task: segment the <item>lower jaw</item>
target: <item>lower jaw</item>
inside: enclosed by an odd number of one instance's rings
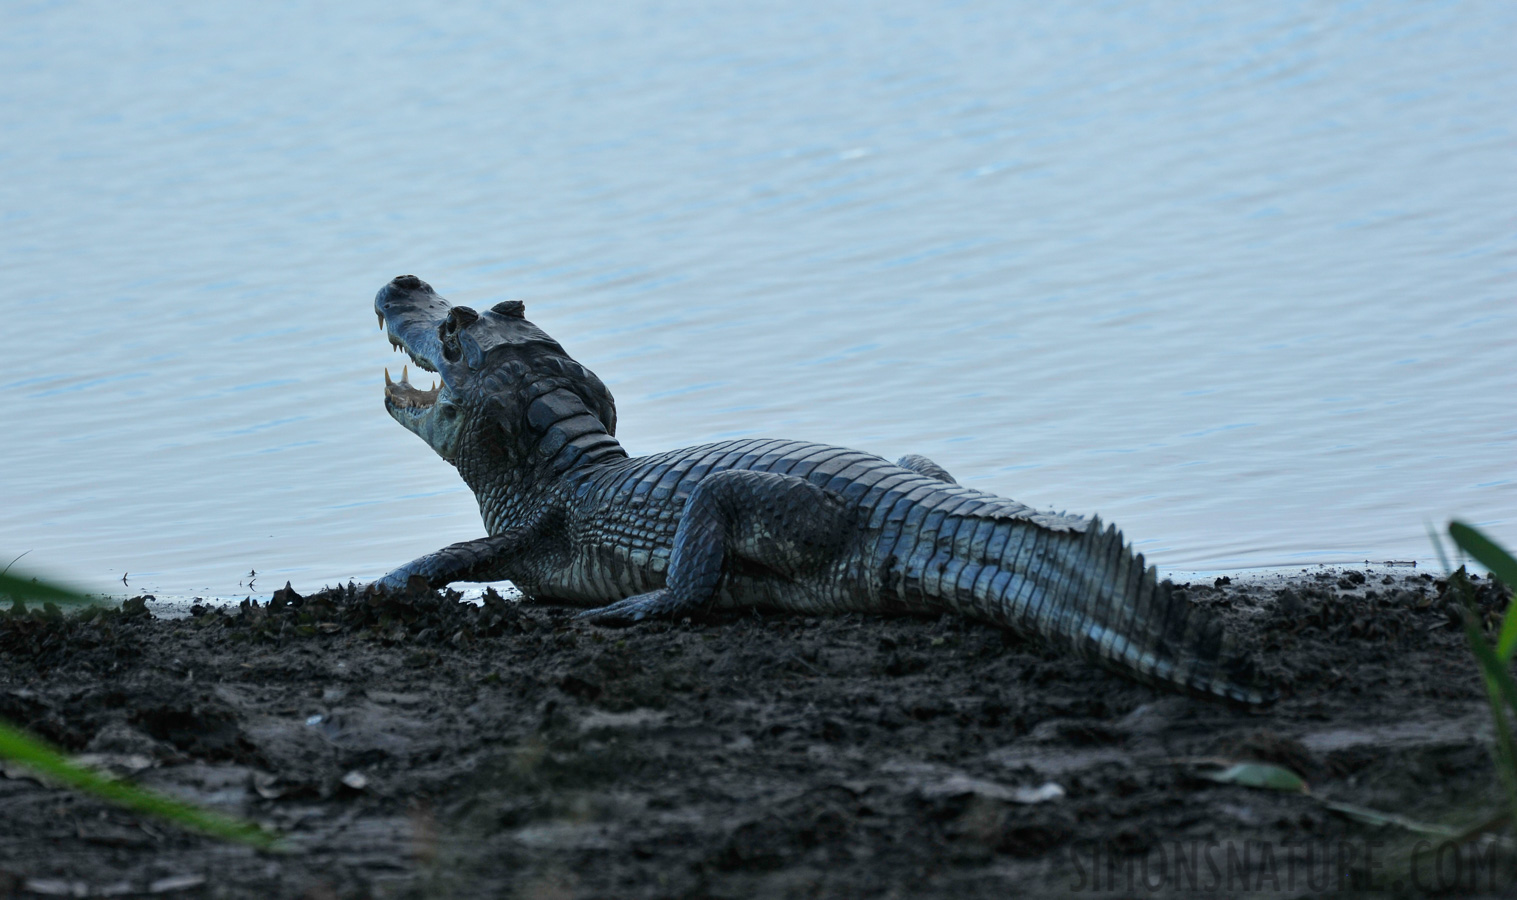
[[[385,405],[386,411],[390,416],[409,430],[414,432],[418,430],[425,419],[425,409],[413,413],[420,408],[399,406],[387,401]]]

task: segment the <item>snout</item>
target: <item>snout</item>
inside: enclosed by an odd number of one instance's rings
[[[404,306],[429,306],[428,300],[440,299],[432,287],[426,282],[414,275],[407,274],[395,277],[378,292],[375,299],[376,311],[386,318],[390,318],[393,310],[397,310]]]
[[[430,285],[414,275],[402,275],[393,279],[378,291],[375,297],[375,311],[392,344],[406,352],[416,364],[429,371],[438,372],[440,354],[437,333],[438,325],[446,321],[452,305],[437,295]]]
[[[387,288],[405,291],[421,290],[432,294],[436,294],[431,286],[416,276],[408,274],[395,277],[389,284]]]

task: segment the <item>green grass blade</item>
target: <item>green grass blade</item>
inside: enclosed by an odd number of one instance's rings
[[[1506,663],[1498,658],[1495,651],[1485,639],[1475,614],[1466,608],[1462,618],[1466,633],[1484,680],[1493,717],[1496,745],[1496,767],[1504,788],[1513,821],[1517,821],[1517,752],[1503,704],[1517,711],[1517,686]]]
[[[16,600],[50,602],[61,604],[91,604],[95,601],[78,590],[35,578],[22,577],[14,574],[0,573],[0,597],[7,596]]]
[[[1434,547],[1445,573],[1453,572],[1453,568],[1448,557],[1441,537],[1437,531],[1430,522],[1425,522],[1425,526],[1430,540]]]
[[[1449,525],[1450,536],[1464,551],[1487,568],[1496,577],[1513,589],[1517,589],[1517,560],[1479,531],[1464,523],[1456,521]],[[1517,602],[1508,606],[1497,642],[1497,655],[1505,662],[1510,662],[1517,644]]]
[[[73,763],[64,754],[0,720],[0,757],[13,759],[54,781],[101,799],[208,835],[265,849],[276,849],[276,838],[254,824],[197,807],[106,776]]]
[[[1478,530],[1462,522],[1454,521],[1449,526],[1450,536],[1458,545],[1505,583],[1517,587],[1517,560]]]
[[[1514,679],[1507,664],[1498,657],[1495,651],[1484,638],[1474,614],[1466,612],[1464,619],[1465,629],[1481,671],[1491,688],[1495,700],[1504,700],[1506,704],[1517,710],[1517,679]]]
[[[1419,821],[1398,814],[1385,812],[1345,802],[1322,800],[1322,806],[1358,822],[1374,826],[1396,826],[1410,831],[1447,838],[1453,838],[1461,834],[1457,829],[1444,825]]]
[[[1517,818],[1517,748],[1514,744],[1511,730],[1504,710],[1499,704],[1492,702],[1492,708],[1496,740],[1498,772],[1507,795],[1509,811]]]
[[[1198,777],[1221,783],[1289,792],[1306,793],[1308,790],[1306,782],[1296,773],[1283,767],[1264,763],[1237,763],[1220,772],[1197,772]]]

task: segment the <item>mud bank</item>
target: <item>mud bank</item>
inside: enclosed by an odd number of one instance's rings
[[[33,612],[0,614],[0,715],[133,780],[265,823],[287,835],[288,852],[276,855],[218,843],[39,783],[12,766],[0,780],[0,896],[341,897],[939,896],[1226,894],[1245,889],[1296,896],[1359,886],[1498,892],[1509,882],[1510,853],[1491,843],[1427,854],[1420,874],[1397,869],[1397,854],[1427,835],[1353,820],[1321,802],[1339,800],[1432,822],[1474,822],[1499,806],[1483,689],[1441,583],[1412,569],[1307,572],[1286,581],[1189,584],[1191,601],[1212,608],[1251,644],[1284,697],[1268,710],[1246,711],[1151,690],[992,629],[960,620],[746,615],[612,631],[569,622],[566,610],[519,606],[491,595],[478,607],[427,591],[374,601],[346,589],[157,619],[151,600],[81,618]],[[1221,784],[1201,778],[1209,764],[1245,760],[1286,764],[1310,782],[1311,796]],[[1508,594],[1480,580],[1482,610],[1494,622]]]

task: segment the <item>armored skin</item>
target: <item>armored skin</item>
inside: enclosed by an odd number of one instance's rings
[[[1253,683],[1252,668],[1219,627],[1180,596],[1100,519],[1040,513],[1018,502],[956,484],[942,468],[920,455],[892,461],[843,447],[779,439],[741,439],[630,458],[615,437],[616,409],[604,383],[525,317],[522,303],[508,300],[482,313],[448,303],[417,277],[405,274],[380,289],[374,305],[391,344],[442,382],[430,391],[386,379],[385,404],[390,414],[455,466],[478,500],[488,536],[442,548],[391,572],[376,584],[382,589],[399,588],[418,575],[437,588],[454,582],[511,580],[530,600],[588,607],[580,616],[600,625],[628,625],[647,618],[677,618],[710,609],[757,607],[817,614],[851,611],[891,614],[958,613],[1016,631],[1145,683],[1244,704],[1266,703],[1273,694]]]

